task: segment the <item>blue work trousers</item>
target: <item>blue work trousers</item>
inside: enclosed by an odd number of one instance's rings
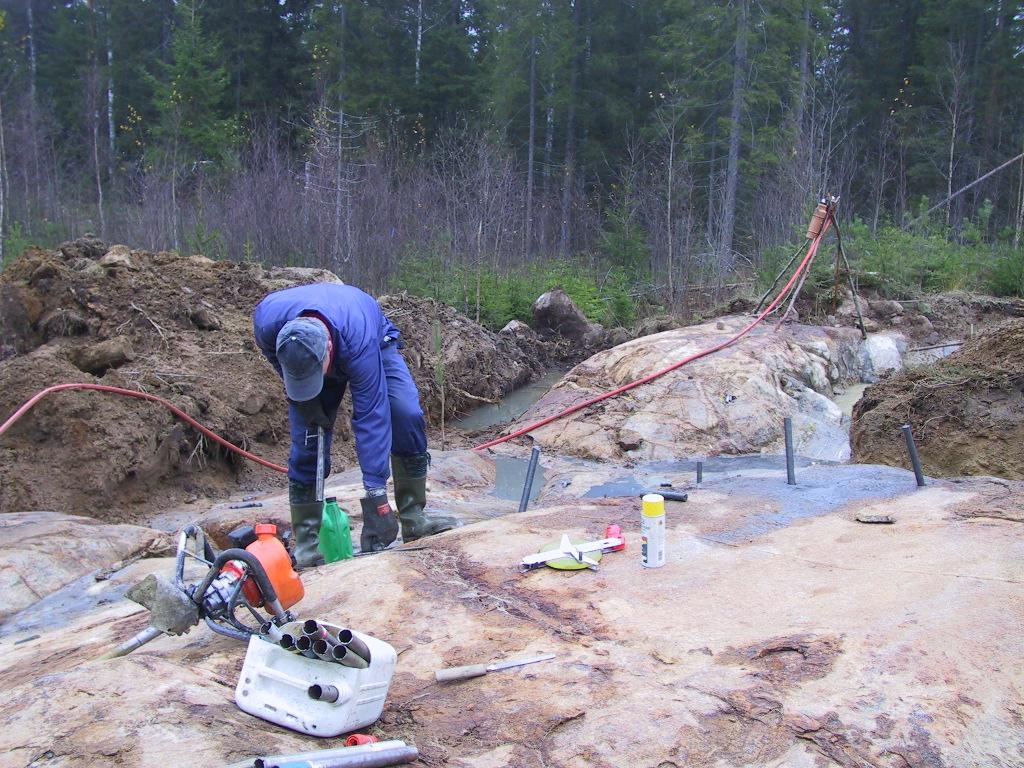
[[[421,455],[427,452],[425,420],[416,386],[407,366],[394,341],[381,347],[381,363],[386,383],[391,425],[390,434],[382,437],[380,450],[385,454],[377,463],[386,467],[389,453],[405,458]],[[294,404],[289,404],[289,418],[291,441],[288,470],[289,479],[302,485],[311,486],[315,484],[317,447],[316,426],[308,427],[302,420]],[[324,378],[324,386],[319,396],[325,413],[333,424],[346,389],[347,379],[332,376]],[[390,473],[381,476],[379,469],[370,475],[367,467],[363,467],[363,481],[366,488],[384,487]],[[325,433],[325,477],[331,472],[330,452],[333,438],[333,428]]]

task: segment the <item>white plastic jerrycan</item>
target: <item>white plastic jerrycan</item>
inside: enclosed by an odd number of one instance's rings
[[[293,653],[260,636],[251,636],[235,694],[236,704],[247,713],[296,731],[319,737],[332,737],[368,726],[380,717],[396,666],[397,654],[390,644],[368,635],[353,631],[354,636],[364,642],[371,652],[369,666],[361,669]],[[331,632],[338,632],[337,627],[324,623]]]

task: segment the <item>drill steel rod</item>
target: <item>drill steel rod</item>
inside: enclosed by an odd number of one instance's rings
[[[806,246],[808,241],[806,239],[797,249],[790,260],[782,270],[778,274],[772,284],[761,298],[757,306],[752,314],[757,315],[770,295],[774,290],[776,286],[781,279],[790,269],[797,258]]]
[[[837,221],[833,216],[832,221],[836,234],[838,252],[846,268],[848,282],[857,315],[859,327],[861,332],[862,339],[866,339],[867,335],[862,314],[859,303],[856,287],[854,283],[852,270],[843,245],[841,232]]]
[[[696,483],[698,484],[702,483],[703,477],[703,461],[696,461]]]
[[[518,511],[522,512],[526,511],[529,503],[536,470],[540,454],[540,448],[537,446],[533,446],[527,469],[526,477],[523,489]]]
[[[792,421],[791,417],[785,417],[784,422],[785,448],[786,454],[787,485],[796,485],[794,453]]]
[[[919,456],[913,436],[911,427],[908,423],[901,427],[904,437],[918,487],[925,487],[925,480],[922,469]]]
[[[348,747],[339,747],[302,753],[269,755],[262,756],[239,763],[233,764],[227,768],[265,768],[287,763],[307,761],[315,761],[319,762],[337,758],[346,758],[353,759],[362,756],[378,756],[386,755],[399,748],[412,751],[404,754],[409,755],[415,751],[415,747],[410,747],[402,740],[390,740],[375,743]],[[347,765],[355,766],[390,765],[387,763],[362,763],[354,761]],[[404,760],[406,762],[416,759],[416,754]]]
[[[317,451],[316,474],[316,483],[315,490],[317,502],[324,502],[325,464],[325,447],[324,432],[323,427],[317,426]]]

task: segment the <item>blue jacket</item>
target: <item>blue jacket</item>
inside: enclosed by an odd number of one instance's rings
[[[353,425],[357,454],[367,487],[383,487],[389,475],[389,459],[392,437],[391,415],[386,381],[381,363],[381,350],[387,336],[391,340],[399,338],[399,330],[387,319],[374,297],[352,286],[327,283],[320,283],[289,288],[270,293],[255,308],[253,318],[255,341],[280,376],[281,368],[276,355],[276,338],[284,324],[306,312],[314,311],[327,320],[331,332],[334,351],[333,369],[328,373],[349,382],[353,406]]]

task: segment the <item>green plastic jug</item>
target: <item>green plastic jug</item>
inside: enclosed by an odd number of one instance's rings
[[[345,511],[340,508],[335,497],[329,497],[325,501],[319,538],[319,550],[324,557],[326,564],[354,557],[353,556],[349,519]]]

